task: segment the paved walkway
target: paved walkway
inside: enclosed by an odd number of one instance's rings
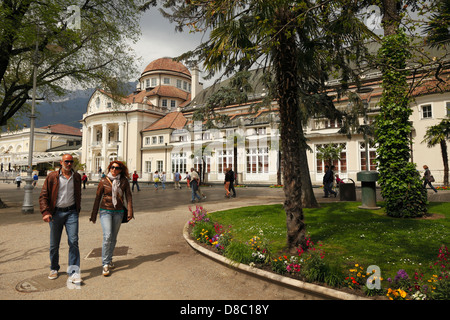
[[[98,253],[102,240],[101,223],[93,224],[88,222],[97,187],[91,186],[83,190],[82,209],[80,217],[80,230],[81,272],[84,283],[79,289],[69,290],[66,285],[67,276],[63,274],[56,280],[47,280],[49,261],[49,227],[41,218],[38,206],[39,185],[33,193],[35,213],[26,215],[21,213],[23,198],[23,187],[19,190],[12,184],[0,183],[0,197],[10,207],[0,210],[0,300],[51,300],[55,299],[74,300],[108,299],[193,300],[314,300],[325,298],[315,293],[310,294],[292,288],[236,269],[211,259],[192,248],[183,236],[183,229],[191,215],[188,209],[190,205],[190,191],[185,188],[181,190],[168,189],[155,191],[152,186],[142,186],[141,191],[133,193],[136,219],[121,227],[117,246],[123,251],[115,257],[116,268],[110,277],[104,278],[101,273],[101,260]],[[237,188],[238,198],[224,199],[222,186],[203,187],[207,199],[201,204],[209,211],[261,204],[282,203],[284,196],[283,190],[264,187]],[[61,271],[67,267],[67,237],[63,235],[60,252]],[[450,201],[450,191],[433,194],[429,191],[430,200]],[[322,189],[315,189],[318,200],[336,201],[340,198],[321,199]]]

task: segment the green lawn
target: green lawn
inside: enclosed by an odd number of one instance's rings
[[[428,208],[433,217],[422,219],[406,219],[392,218],[385,215],[382,202],[378,203],[382,208],[378,210],[358,209],[358,202],[339,202],[322,204],[320,209],[304,209],[305,221],[307,225],[307,231],[313,241],[322,243],[326,258],[339,263],[345,268],[350,268],[356,263],[366,267],[370,265],[380,266],[382,278],[394,277],[399,269],[404,269],[411,276],[419,269],[426,277],[431,275],[430,265],[437,260],[438,251],[441,245],[450,246],[450,203],[431,203]],[[238,240],[245,242],[262,230],[266,239],[272,244],[272,251],[276,253],[283,252],[286,242],[286,218],[282,205],[269,205],[263,206],[246,207],[232,210],[216,212],[209,214],[213,220],[225,226],[231,225],[233,237]]]

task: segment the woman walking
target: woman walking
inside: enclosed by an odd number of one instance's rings
[[[426,190],[426,188],[427,183],[436,194],[437,192],[436,188],[430,183],[435,181],[433,175],[432,177],[431,172],[426,164],[423,167],[425,171],[424,174],[423,178],[424,182],[423,186]]]
[[[129,181],[129,175],[127,167],[121,161],[112,161],[108,166],[106,176],[100,180],[98,186],[90,220],[95,224],[97,217],[97,213],[100,207],[100,220],[103,232],[102,254],[103,276],[110,276],[110,270],[114,268],[112,260],[113,254],[117,241],[117,237],[122,221],[124,213],[127,208],[127,220],[130,220],[133,216],[132,196]]]

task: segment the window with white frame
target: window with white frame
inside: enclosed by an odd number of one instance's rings
[[[152,171],[151,165],[151,161],[145,161],[145,165],[144,169],[145,167],[145,172],[147,173],[151,173]]]
[[[158,139],[160,144],[164,143],[164,136],[159,136]]]
[[[179,153],[172,153],[171,155],[172,169],[172,173],[179,172],[179,173],[183,173],[187,172],[187,159],[186,152],[181,152]]]
[[[166,107],[167,109],[168,104],[168,100],[166,99],[162,99],[162,107]]]
[[[446,102],[446,115],[449,116],[450,116],[450,102]]]
[[[170,78],[166,77],[163,78],[163,83],[167,85],[170,84]]]
[[[146,83],[145,87],[147,88],[150,87],[150,79],[146,79]]]
[[[160,172],[164,171],[163,166],[164,168],[163,164],[164,164],[162,160],[157,160],[157,171]]]
[[[153,137],[152,138],[152,144],[157,144],[157,137],[155,136]]]
[[[247,148],[246,150],[247,160],[246,158],[247,173],[253,174],[258,173],[268,173],[269,163],[269,158],[268,153],[269,155],[268,147],[261,148]]]
[[[202,167],[200,166],[206,166],[202,169],[205,170],[202,172],[210,173],[211,171],[211,165],[210,167],[211,161],[211,157],[209,156],[203,156],[203,160],[202,157],[195,157],[194,160],[194,169],[198,172],[200,173],[201,172],[200,168]]]
[[[180,89],[182,88],[182,81],[178,79],[177,79],[176,83],[176,87]]]
[[[425,119],[432,118],[432,108],[431,104],[426,104],[428,105],[422,105],[421,108],[422,119]]]
[[[345,143],[334,143],[333,146],[337,148],[340,147],[341,151],[339,155],[339,160],[336,159],[332,161],[332,165],[336,166],[335,167],[335,173],[346,173],[347,171],[347,144]],[[317,154],[320,152],[321,148],[325,147],[327,145],[321,144],[316,144],[315,146],[316,162],[316,169],[317,173],[323,173],[325,169],[325,165],[328,165],[325,160],[318,159]]]
[[[217,156],[218,169],[218,173],[224,173],[224,170],[229,167],[233,165],[233,163],[234,153],[232,149],[230,150],[218,150],[220,151],[216,152]]]
[[[369,152],[369,171],[373,171],[377,170],[376,157],[376,147],[372,145],[369,142],[368,154]],[[367,168],[366,153],[365,142],[364,141],[360,142],[359,141],[360,161],[360,170],[364,172]]]
[[[157,79],[156,78],[152,78],[151,81],[151,85],[152,87],[156,87],[157,83]]]
[[[150,145],[151,143],[151,137],[145,137],[145,145]]]
[[[172,109],[176,108],[176,100],[171,100],[171,109]]]

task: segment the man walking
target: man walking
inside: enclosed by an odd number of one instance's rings
[[[134,186],[136,185],[138,191],[140,191],[139,185],[138,183],[138,179],[139,177],[136,171],[135,170],[132,176],[132,193],[134,190]]]
[[[199,184],[200,179],[198,173],[193,169],[195,168],[191,168],[191,172],[190,179],[191,177],[190,185],[192,190],[191,197],[191,202],[193,203],[195,202],[195,198],[198,198],[198,201],[202,200],[198,194],[197,195]]]
[[[236,192],[234,187],[235,175],[234,171],[233,171],[231,166],[230,166],[228,171],[230,184],[229,185],[229,189],[230,193],[232,191],[233,193],[232,197],[236,198]]]
[[[174,175],[174,187],[175,191],[177,189],[181,189],[180,183],[181,177],[180,173],[177,170]]]
[[[333,181],[334,177],[333,175],[334,175],[333,171],[330,169],[328,165],[326,165],[325,168],[325,174],[323,178],[324,190],[325,193],[324,198],[328,198],[329,194],[334,194],[335,198],[337,195],[337,193],[332,190]]]
[[[40,209],[44,221],[49,223],[50,227],[50,268],[49,279],[56,279],[60,268],[59,261],[59,247],[63,229],[65,226],[67,235],[69,248],[69,265],[68,269],[69,277],[68,281],[79,285],[82,281],[80,275],[80,255],[78,243],[79,214],[81,207],[81,176],[77,173],[73,171],[72,166],[74,161],[72,155],[64,154],[60,162],[61,166],[61,170],[50,173],[45,180],[39,198]]]

